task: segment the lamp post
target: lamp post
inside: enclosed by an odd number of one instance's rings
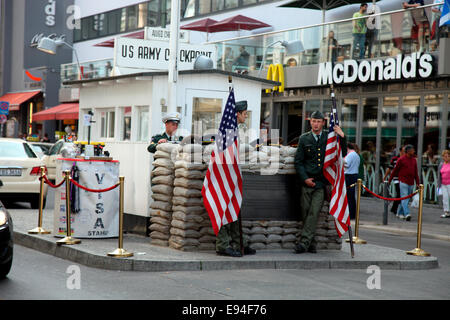
[[[302,52],[304,51],[303,43],[299,40],[289,42],[285,41],[278,40],[268,45],[264,51],[263,57],[262,59],[260,68],[258,73],[258,77],[259,77],[261,72],[264,65],[266,54],[268,49],[278,43],[280,43],[286,50],[286,54],[290,55]]]
[[[61,37],[53,39],[54,38],[47,37],[43,37],[39,42],[37,48],[39,50],[46,53],[55,55],[58,47],[65,45],[72,49],[74,51],[77,62],[79,77],[81,80],[81,69],[78,57],[77,52],[73,46],[64,41],[64,36],[61,36]]]

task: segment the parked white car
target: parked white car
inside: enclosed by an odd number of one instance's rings
[[[5,202],[9,202],[13,201],[20,202],[29,202],[33,209],[39,209],[40,179],[40,167],[45,166],[44,162],[36,154],[29,143],[21,139],[11,138],[0,138],[0,178],[3,182],[3,186],[0,190],[0,199]],[[44,206],[45,208],[46,197],[48,188],[46,184],[44,186]]]
[[[58,180],[57,183],[61,181],[62,177],[61,175],[57,180],[56,177],[56,161],[57,159],[62,157],[62,153],[61,152],[63,148],[73,148],[73,143],[71,142],[66,142],[62,139],[56,142],[50,149],[47,154],[43,156],[42,160],[43,160],[45,165],[47,168],[48,172],[47,176],[49,180],[53,181]]]

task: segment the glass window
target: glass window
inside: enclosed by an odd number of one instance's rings
[[[211,0],[198,0],[199,6],[199,14],[206,14],[211,12]]]
[[[225,0],[225,9],[235,8],[238,7],[238,0]]]
[[[381,129],[381,141],[380,164],[380,169],[381,179],[383,179],[386,171],[389,167],[392,157],[399,154],[399,146],[396,145],[397,133],[398,113],[399,97],[385,97],[383,100],[382,116]]]
[[[138,7],[139,6],[135,5],[127,8],[127,30],[133,30],[137,29],[138,23]]]
[[[201,135],[212,133],[217,133],[220,124],[222,113],[222,99],[206,98],[193,98],[193,109],[192,130],[192,134]]]
[[[81,38],[82,40],[86,40],[89,39],[89,34],[90,22],[90,18],[88,17],[86,18],[82,18],[81,21]]]
[[[103,138],[112,138],[114,137],[114,133],[115,123],[114,125],[115,117],[115,112],[113,111],[101,111],[100,115],[101,121],[100,120],[101,126],[100,130],[101,128],[100,136]]]
[[[404,146],[407,144],[412,144],[417,151],[418,134],[419,120],[420,96],[404,96],[403,99],[403,111],[402,116],[400,120],[402,129],[401,136],[401,145]]]
[[[103,35],[106,34],[105,18],[105,14],[97,14],[99,15],[95,15],[92,17],[93,21],[93,30],[97,31],[98,36],[99,35]]]
[[[149,133],[148,129],[149,125],[149,107],[147,106],[140,106],[142,107],[138,107],[138,122],[139,120],[138,127],[138,136],[137,140],[140,141],[148,141],[149,139]]]
[[[356,142],[357,121],[358,99],[354,98],[355,99],[348,98],[346,99],[342,99],[341,104],[341,111],[340,122],[342,130],[343,130],[348,142]]]
[[[20,143],[4,141],[0,143],[0,155],[1,157],[10,158],[37,158],[36,154],[34,153],[27,143]]]
[[[148,3],[147,26],[159,26],[160,24],[160,18],[159,1],[157,0],[153,0]]]
[[[438,199],[435,191],[438,186],[436,181],[438,164],[441,157],[442,150],[440,150],[443,124],[442,112],[443,106],[443,95],[441,94],[424,95],[425,119],[423,142],[422,173],[425,196],[425,201],[429,202],[436,203]]]
[[[127,8],[122,8],[120,12],[120,32],[124,32],[126,31],[127,21]]]
[[[311,114],[315,111],[320,110],[320,100],[307,100],[305,106],[305,123],[303,132],[307,132],[311,130],[310,119]]]
[[[257,3],[257,0],[242,0],[242,4],[244,5],[248,5]]]
[[[376,147],[377,123],[378,101],[378,97],[367,97],[369,98],[364,98],[362,102],[363,106],[362,137],[361,150],[361,154],[364,160],[365,174],[365,185],[371,190],[377,192],[375,185],[375,173]]]
[[[213,13],[215,11],[219,11],[224,9],[224,0],[212,0],[212,9]]]
[[[115,34],[119,32],[120,28],[120,20],[121,16],[120,15],[121,11],[119,10],[116,10],[109,12],[105,15],[107,15],[107,30],[108,34]]]
[[[131,138],[131,122],[132,108],[130,107],[125,107],[123,111],[124,112],[123,119],[123,129],[122,140],[130,140]]]
[[[146,26],[148,10],[148,5],[147,3],[143,3],[138,5],[137,27],[138,29],[142,28]]]

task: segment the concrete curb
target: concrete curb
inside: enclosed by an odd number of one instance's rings
[[[100,255],[82,250],[74,246],[61,246],[39,235],[31,235],[18,231],[14,231],[14,239],[15,243],[44,253],[90,267],[112,270],[125,271],[157,272],[174,271],[199,271],[222,270],[260,269],[365,269],[372,265],[378,265],[381,269],[392,270],[420,270],[437,268],[439,265],[436,257],[405,258],[402,254],[400,259],[385,258],[382,254],[373,259],[355,257],[353,260],[349,255],[348,259],[333,259],[325,258],[318,253],[312,260],[311,256],[304,256],[300,259],[295,255],[297,259],[285,258],[277,260],[261,255],[260,259],[250,258],[234,258],[224,257],[219,260],[214,254],[212,259],[205,258],[189,260],[178,260],[170,259],[150,260],[140,259],[136,256],[131,258],[115,258],[104,255]],[[395,249],[385,248],[391,250]]]

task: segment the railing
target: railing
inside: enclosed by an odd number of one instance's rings
[[[424,202],[436,204],[438,203],[438,196],[436,191],[438,186],[437,183],[438,171],[437,173],[438,165],[436,164],[424,164],[422,167],[422,172],[421,172],[424,189]],[[375,188],[375,175],[374,164],[369,163],[364,165],[365,169],[365,178],[363,182],[371,191],[375,192],[382,193],[383,189],[383,178],[386,171],[387,167],[380,166],[379,181],[378,188]],[[397,194],[393,183],[389,184],[389,192],[392,197],[397,197],[400,195]],[[363,195],[367,195],[367,193],[363,191]]]
[[[399,10],[370,15],[360,18],[354,18],[279,31],[212,42],[209,43],[217,45],[217,68],[230,71],[246,71],[259,70],[261,66],[266,68],[271,64],[280,63],[287,67],[316,64],[329,61],[338,62],[350,59],[374,58],[396,56],[401,53],[406,54],[419,51],[430,52],[437,50],[438,44],[439,16],[431,10],[438,5],[427,5],[422,7],[404,10]],[[354,23],[363,22],[364,29],[360,36],[356,34]],[[290,45],[295,45],[297,49],[303,47],[298,53],[288,49]],[[427,19],[422,13],[426,12]],[[360,47],[359,43],[364,43]]]
[[[75,63],[61,64],[61,82],[85,79],[92,79],[99,78],[108,77],[112,75],[113,65],[113,59],[100,59],[102,60],[97,60],[80,63],[80,67]]]

